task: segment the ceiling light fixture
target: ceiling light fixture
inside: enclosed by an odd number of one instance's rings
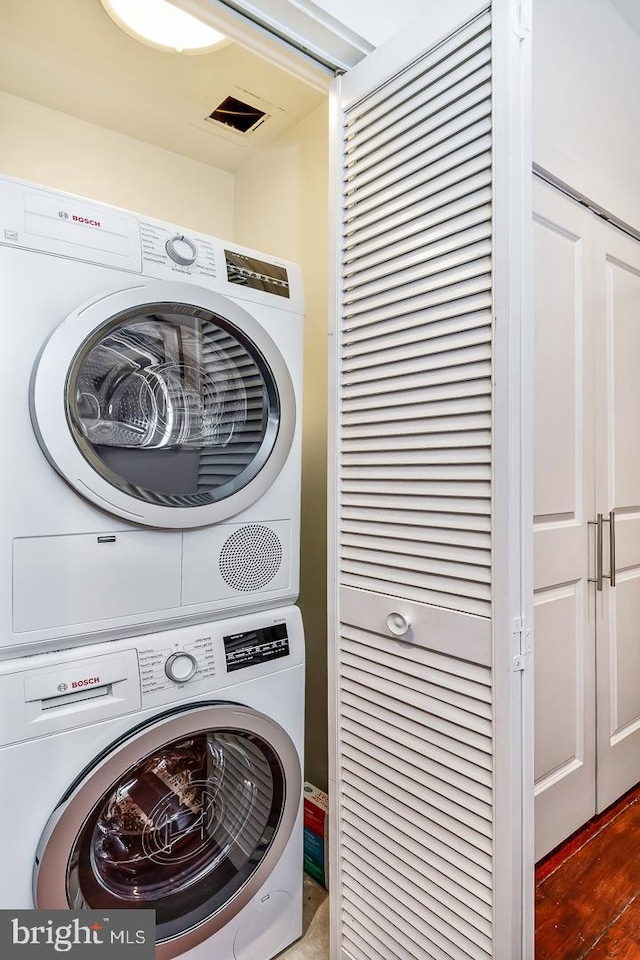
[[[192,54],[207,53],[228,42],[225,36],[198,19],[173,5],[169,0],[101,0],[103,7],[114,22],[129,35],[146,44],[160,50]]]

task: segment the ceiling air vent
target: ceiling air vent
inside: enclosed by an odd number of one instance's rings
[[[227,96],[214,110],[207,119],[224,125],[242,134],[247,134],[255,130],[263,121],[267,114],[258,108],[231,96]]]

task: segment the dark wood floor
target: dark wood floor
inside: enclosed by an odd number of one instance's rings
[[[601,815],[590,822],[536,867],[536,960],[640,960],[640,786],[629,793]]]

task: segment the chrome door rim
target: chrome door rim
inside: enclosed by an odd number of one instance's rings
[[[143,757],[166,746],[169,741],[223,729],[256,735],[269,744],[280,760],[284,772],[285,796],[280,820],[270,847],[254,872],[230,900],[205,921],[177,936],[156,944],[156,957],[160,960],[171,960],[215,934],[240,912],[264,884],[285,850],[298,816],[301,799],[302,779],[298,753],[291,739],[284,729],[271,718],[248,707],[225,704],[210,704],[187,708],[182,712],[159,718],[137,732],[133,730],[126,740],[115,744],[113,751],[86,772],[71,794],[59,804],[45,827],[37,851],[33,882],[35,907],[39,909],[69,909],[66,886],[68,860],[76,838],[97,804],[117,779]]]
[[[45,455],[57,472],[84,497],[111,513],[146,526],[165,528],[193,528],[221,522],[244,510],[266,493],[278,477],[288,458],[296,431],[297,409],[295,390],[287,364],[279,349],[263,325],[243,307],[223,295],[192,284],[176,281],[150,281],[133,284],[129,287],[90,301],[69,315],[53,332],[44,345],[34,367],[31,381],[30,402],[31,420],[39,443]],[[68,424],[66,394],[68,374],[82,346],[114,317],[136,308],[159,304],[172,305],[174,309],[200,309],[220,317],[242,332],[268,366],[278,393],[279,419],[275,440],[266,460],[257,474],[244,486],[223,499],[202,506],[169,506],[158,503],[146,503],[119,489],[98,473],[78,447]]]

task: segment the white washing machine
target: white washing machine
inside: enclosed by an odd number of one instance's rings
[[[0,909],[155,908],[158,959],[187,955],[190,960],[267,960],[300,935],[302,918],[302,774],[304,674],[304,641],[299,610],[285,608],[53,653],[0,662],[0,805],[3,827]]]
[[[304,295],[299,267],[235,245],[83,199],[0,177],[0,237],[4,360],[0,385],[5,467],[0,475],[0,656],[18,656],[36,641],[59,647],[61,638],[112,638],[161,627],[294,602],[299,589],[300,424]]]

